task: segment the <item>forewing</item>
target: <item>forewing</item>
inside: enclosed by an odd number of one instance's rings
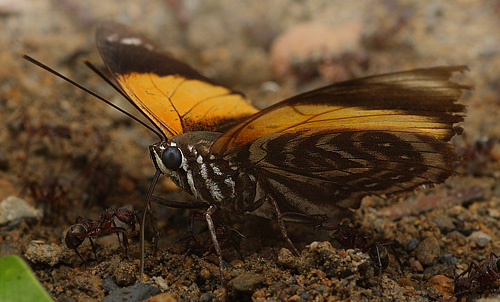
[[[164,52],[158,50],[155,44],[134,33],[122,25],[112,22],[104,22],[99,25],[96,35],[97,46],[106,65],[122,89],[130,98],[138,109],[144,114],[169,137],[179,134],[192,131],[212,131],[226,126],[253,114],[258,111],[243,95],[217,84],[203,76],[186,64],[174,59]]]
[[[229,129],[212,146],[211,151],[215,154],[222,156],[238,152],[242,148],[263,136],[295,130],[327,127],[331,133],[348,131],[389,131],[394,130],[428,136],[438,140],[447,141],[454,135],[453,124],[463,120],[465,107],[461,104],[456,103],[465,87],[449,80],[453,72],[466,70],[465,65],[455,67],[441,67],[388,74],[369,77],[338,83],[293,97],[261,111]]]
[[[245,162],[249,173],[256,175],[263,186],[279,203],[281,211],[314,215],[328,214],[334,216],[341,209],[357,209],[364,195],[375,195],[394,194],[411,190],[421,185],[442,182],[453,173],[453,164],[457,157],[451,145],[439,139],[426,135],[401,131],[353,130],[339,131],[329,128],[314,128],[273,134],[262,137],[247,145],[234,156],[236,161]]]

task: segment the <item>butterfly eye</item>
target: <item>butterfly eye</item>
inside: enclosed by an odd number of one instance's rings
[[[164,151],[162,155],[162,161],[166,168],[170,169],[171,170],[175,170],[179,168],[182,162],[182,154],[178,147],[168,146]]]

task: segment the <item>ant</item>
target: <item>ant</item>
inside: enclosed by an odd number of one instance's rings
[[[472,287],[475,282],[479,283],[481,293],[482,292],[495,281],[500,280],[500,262],[498,261],[498,257],[494,253],[490,253],[488,264],[483,271],[477,261],[472,261],[468,268],[463,272],[457,276],[455,276],[455,272],[453,269],[454,281],[454,295],[458,297],[463,295],[471,291]]]
[[[22,130],[29,136],[25,144],[25,150],[26,156],[23,160],[22,165],[22,170],[24,171],[29,157],[27,156],[30,152],[32,142],[32,138],[37,136],[41,138],[44,137],[48,137],[56,142],[61,143],[58,139],[71,139],[71,133],[70,129],[66,126],[60,125],[53,125],[46,123],[43,117],[39,120],[38,125],[33,125],[31,119],[30,115],[26,112],[23,113]],[[59,146],[59,149],[62,149],[62,146]]]
[[[71,134],[70,130],[67,126],[57,125],[52,125],[45,123],[44,119],[42,118],[37,126],[32,125],[30,116],[26,112],[23,119],[23,130],[31,137],[37,136],[42,137],[47,136],[52,138],[56,137],[58,138],[71,139]]]
[[[55,217],[60,216],[61,212],[65,205],[66,199],[67,189],[63,186],[58,177],[47,175],[41,180],[32,181],[24,185],[20,195],[25,195],[28,189],[32,197],[37,205],[39,204],[44,207],[44,213],[51,213],[56,210],[57,215],[44,215],[44,219],[46,217],[48,222],[53,221]]]
[[[121,227],[117,227],[114,219],[115,217],[119,220],[135,229],[135,225],[138,220],[136,213],[125,208],[119,208],[117,209],[109,209],[101,213],[99,219],[97,220],[86,219],[80,216],[76,219],[76,223],[69,228],[64,239],[67,247],[73,249],[83,262],[85,261],[78,251],[77,248],[84,242],[85,238],[89,238],[96,261],[98,260],[95,246],[92,239],[110,234],[116,233],[120,242],[119,234],[122,234],[123,243],[126,255],[128,256],[128,240],[126,234],[126,229]]]
[[[355,229],[340,223],[334,220],[327,220],[329,219],[323,221],[320,225],[314,228],[321,227],[327,230],[334,231],[330,240],[332,244],[334,240],[344,248],[349,249],[360,249],[363,253],[367,253],[371,256],[372,261],[376,263],[379,269],[379,276],[381,276],[383,270],[387,268],[389,263],[389,256],[385,247],[390,247],[394,256],[398,262],[402,275],[404,276],[402,263],[392,244],[388,242],[380,244],[376,243],[369,243],[369,237],[365,235],[360,235],[358,231]]]
[[[483,162],[487,159],[491,157],[491,152],[495,145],[499,142],[497,138],[492,138],[484,136],[471,143],[470,140],[465,131],[462,135],[462,138],[466,146],[460,150],[460,154],[464,160],[472,160],[477,159],[481,162]]]
[[[484,176],[485,175],[490,175],[494,173],[496,165],[491,166],[491,163],[498,164],[498,160],[492,150],[497,146],[500,141],[500,139],[496,137],[488,137],[484,136],[472,142],[465,132],[462,135],[464,146],[457,148],[457,153],[462,159],[461,163],[455,164],[456,167],[460,166],[468,174]]]

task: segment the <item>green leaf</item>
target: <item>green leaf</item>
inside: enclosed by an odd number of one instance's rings
[[[0,258],[0,301],[22,302],[41,301],[39,302],[53,301],[37,279],[26,263],[19,256],[13,255],[10,255]]]

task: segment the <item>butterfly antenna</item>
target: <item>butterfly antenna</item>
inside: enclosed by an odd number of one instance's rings
[[[145,127],[157,135],[161,140],[165,140],[165,136],[158,131],[148,125],[129,113],[125,111],[96,93],[70,79],[58,72],[48,66],[25,54],[22,54],[22,58],[36,65],[45,70],[66,81],[80,89],[85,92],[91,95],[105,103],[124,114],[131,118]],[[108,79],[99,72],[97,74],[101,76],[104,80],[123,95],[125,94],[120,90]],[[94,70],[93,68],[90,69]]]
[[[109,85],[114,89],[121,95],[132,105],[140,112],[142,112],[142,111],[137,105],[137,104],[132,101],[129,96],[126,95],[121,88],[120,88],[106,76],[105,77],[104,73],[97,68],[90,62],[84,58],[83,62],[85,65],[100,77]],[[156,129],[159,131],[155,131],[150,128],[152,127],[148,127],[148,129],[149,129],[158,135],[159,135],[161,140],[166,140],[167,138],[163,135],[160,136],[159,133],[161,133],[161,129]],[[144,115],[152,124],[156,126],[149,118],[148,116]]]

